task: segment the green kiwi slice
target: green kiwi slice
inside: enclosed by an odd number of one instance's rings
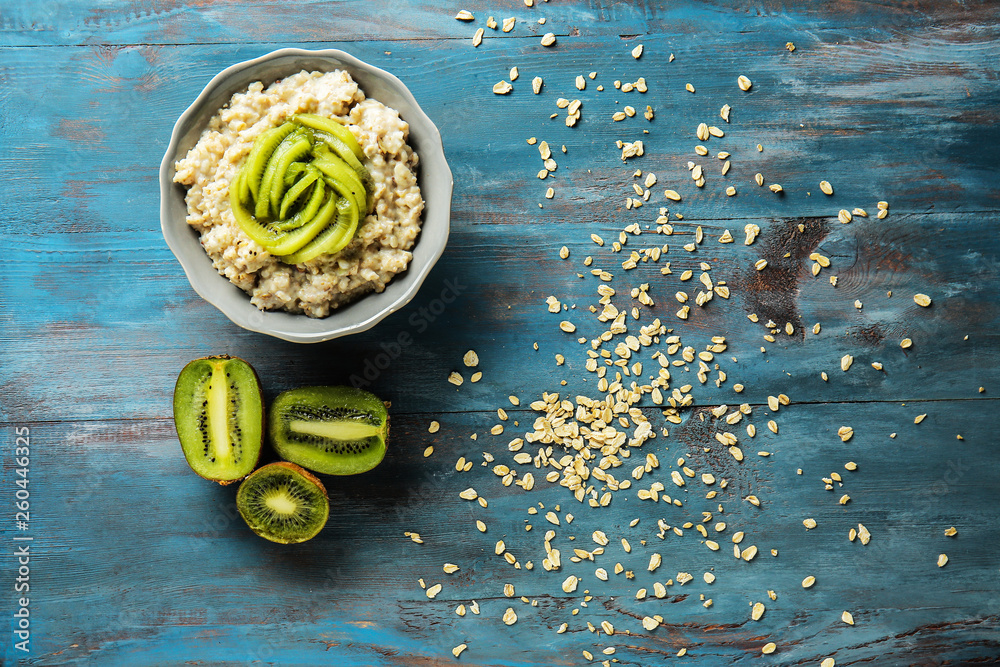
[[[198,475],[224,485],[243,479],[253,471],[260,457],[264,430],[264,408],[259,380],[253,368],[245,361],[236,357],[219,356],[197,359],[187,364],[178,376],[173,397],[174,422],[182,450],[189,465]]]
[[[247,235],[271,254],[293,264],[304,262],[303,257],[313,258],[338,252],[350,242],[359,227],[349,221],[356,216],[362,222],[374,209],[375,183],[363,162],[365,155],[350,129],[340,121],[311,114],[300,114],[278,127],[267,130],[259,135],[229,188],[229,204],[236,222]],[[355,216],[335,215],[334,210],[342,196],[356,209]],[[322,241],[312,242],[321,235]]]
[[[329,515],[329,503],[327,493],[321,481],[306,470],[295,464],[282,461],[263,466],[244,480],[238,489],[236,502],[238,511],[254,533],[270,541],[283,544],[301,543],[310,539],[319,533],[326,523]]]
[[[296,388],[280,394],[271,406],[269,432],[274,447],[280,457],[316,472],[333,475],[348,475],[366,472],[379,464],[385,455],[388,430],[388,415],[385,405],[378,397],[364,390],[342,386]]]

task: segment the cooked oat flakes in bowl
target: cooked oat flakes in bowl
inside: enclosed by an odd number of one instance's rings
[[[448,236],[452,180],[437,130],[399,80],[340,51],[285,49],[233,66],[216,76],[177,122],[160,170],[161,224],[166,239],[196,291],[241,327],[298,342],[315,342],[365,330],[409,301],[443,250]]]

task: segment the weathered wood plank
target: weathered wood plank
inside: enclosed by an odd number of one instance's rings
[[[892,406],[822,405],[789,407],[781,416],[782,435],[764,444],[774,455],[733,465],[702,451],[698,417],[642,448],[657,452],[664,468],[650,476],[668,482],[672,458],[684,456],[691,468],[731,480],[723,495],[709,502],[698,489],[678,490],[684,507],[638,501],[632,492],[619,492],[609,507],[595,510],[577,503],[566,490],[543,482],[531,493],[503,486],[487,467],[456,474],[453,463],[460,454],[479,462],[485,449],[506,460],[484,414],[445,414],[439,434],[426,434],[426,415],[395,414],[392,449],[383,465],[365,476],[329,480],[332,519],[319,538],[293,548],[274,546],[249,533],[233,509],[234,490],[211,485],[187,470],[169,420],[28,423],[39,460],[34,469],[33,575],[38,627],[35,664],[164,664],[181,656],[228,664],[307,664],[334,654],[350,665],[447,664],[450,647],[469,641],[468,664],[574,664],[581,651],[613,646],[625,664],[658,662],[685,646],[700,665],[736,662],[773,639],[781,664],[813,664],[830,654],[841,664],[874,659],[922,664],[946,650],[956,662],[996,655],[1000,608],[982,597],[995,594],[997,517],[982,509],[997,506],[1000,491],[976,472],[998,464],[991,437],[994,421],[988,411],[970,412],[962,427],[966,439],[955,446],[953,422],[932,418],[889,439]],[[656,519],[700,521],[702,509],[729,523],[714,554],[693,533],[657,539]],[[554,545],[565,553],[561,572],[542,572],[544,520],[525,512],[535,502],[562,509]],[[595,563],[569,563],[571,547],[591,548],[592,530],[604,529],[612,542]],[[637,589],[674,577],[679,570],[693,573],[695,582],[672,586],[666,599],[634,600]],[[733,560],[728,536],[740,529],[763,551],[752,563]],[[854,423],[859,432],[850,442],[814,437],[816,423]],[[594,567],[612,568],[616,561],[636,572],[633,581],[616,574],[606,583],[594,578]],[[497,539],[533,570],[515,570],[492,552]],[[868,547],[847,541],[847,529],[861,521],[874,535]],[[617,634],[607,638],[589,635],[585,623],[611,621]],[[665,615],[666,627],[645,633],[639,619],[654,612]],[[486,510],[457,497],[469,485],[490,501]],[[558,585],[570,573],[583,579],[576,595],[562,594]],[[819,478],[839,469],[844,488],[826,492]],[[478,599],[483,615],[456,616],[455,606]],[[652,551],[662,552],[665,565],[652,576],[644,568]],[[419,578],[445,587],[431,602],[416,583]],[[763,600],[768,608],[761,622],[750,621],[748,603]],[[540,606],[503,598],[504,582]],[[508,629],[498,619],[512,605],[522,620]],[[740,500],[751,491],[763,499],[760,509]],[[819,582],[806,592],[798,582],[809,573]],[[853,629],[838,621],[844,609],[854,613]],[[940,402],[940,414],[962,409],[961,403]],[[418,531],[426,543],[414,545],[402,532]],[[440,571],[444,561],[462,567],[454,576]],[[952,560],[941,570],[933,562],[944,551]],[[819,527],[806,533],[800,522],[815,517]],[[627,536],[634,550],[627,555],[617,543]],[[958,538],[942,536],[948,525],[958,526]],[[710,569],[718,578],[711,586],[700,579]],[[472,524],[480,517],[489,531],[480,535]],[[852,474],[841,467],[849,459],[860,465]],[[432,458],[421,456],[424,444],[436,446]],[[853,498],[845,507],[836,503],[843,491]],[[706,610],[698,598],[702,593],[715,603]],[[562,636],[553,632],[564,621],[571,630]],[[765,599],[768,588],[779,594],[775,602]],[[595,598],[584,608],[584,589]]]
[[[648,154],[635,165],[658,172],[662,185],[672,184],[687,198],[679,210],[711,219],[771,215],[828,215],[841,206],[874,208],[874,202],[885,197],[901,211],[994,210],[998,202],[987,152],[974,150],[977,142],[996,142],[996,33],[973,43],[958,29],[925,35],[917,45],[871,42],[836,44],[837,35],[828,35],[829,42],[788,53],[774,45],[778,35],[711,36],[677,50],[678,60],[668,64],[669,50],[650,46],[638,64],[618,39],[577,39],[552,52],[534,44],[485,43],[479,50],[446,44],[359,43],[350,50],[400,75],[442,129],[460,186],[470,181],[485,191],[500,183],[523,183],[532,190],[519,205],[506,204],[491,213],[528,213],[542,200],[545,183],[534,183],[534,150],[522,142],[530,135],[567,145],[563,169],[612,169],[616,164],[614,141],[639,139],[647,128]],[[96,187],[153,172],[174,120],[212,75],[230,63],[265,53],[269,48],[220,46],[144,47],[8,50],[4,92],[5,138],[11,147],[0,164],[5,173],[29,175],[42,163],[60,180],[60,194],[85,196]],[[685,163],[694,159],[694,128],[701,120],[725,125],[728,136],[707,144],[713,155],[720,150],[732,152],[733,169],[725,180],[715,175],[714,161],[704,158],[709,185],[703,192],[687,185]],[[571,203],[620,200],[631,190],[620,167],[616,181],[595,183],[581,172],[572,179]],[[584,100],[583,121],[571,130],[549,117],[558,96]],[[626,104],[655,107],[656,121],[610,122],[611,114]],[[523,81],[510,97],[492,95],[491,85],[519,65]],[[16,180],[28,202],[50,203],[54,193],[40,182]],[[648,94],[611,92],[612,80],[632,81],[643,75],[651,86]],[[784,186],[786,194],[780,200],[752,185],[757,171]],[[485,145],[499,157],[492,170],[470,169]],[[576,91],[573,78],[596,68],[600,76],[584,92]],[[819,195],[816,183],[825,176],[838,189],[833,201]],[[757,82],[751,94],[740,93],[734,82],[741,71]],[[537,73],[548,81],[542,95],[529,94],[529,79]],[[718,119],[718,109],[726,102],[734,107],[731,125]],[[723,196],[729,182],[741,191],[735,201]],[[683,82],[696,83],[697,95],[685,93]],[[88,171],[97,159],[98,180]],[[600,67],[593,62],[594,53],[603,53]],[[555,189],[565,177],[555,174]]]
[[[191,355],[227,352],[245,356],[277,382],[344,380],[357,373],[378,388],[409,387],[400,399],[435,410],[454,410],[454,389],[443,380],[469,346],[480,351],[488,383],[465,397],[474,409],[487,409],[507,392],[522,387],[556,388],[553,379],[566,375],[574,391],[585,389],[574,377],[584,360],[579,346],[555,327],[560,318],[545,312],[544,298],[550,293],[581,308],[596,302],[596,279],[577,280],[574,267],[555,257],[562,238],[536,240],[544,260],[478,234],[460,232],[421,296],[375,332],[321,347],[331,353],[324,363],[306,362],[311,352],[240,331],[193,294],[164,250],[155,262],[137,260],[131,251],[105,252],[46,253],[40,263],[35,252],[15,252],[3,284],[7,308],[16,309],[18,292],[31,301],[65,304],[48,310],[27,312],[6,334],[19,352],[3,358],[9,391],[4,407],[7,416],[40,417],[55,409],[61,416],[108,418],[123,409],[136,416],[165,416],[175,373]],[[861,244],[857,229],[837,225],[823,249],[849,270],[838,272],[844,282],[836,289],[801,266],[802,285],[788,294],[797,331],[822,321],[821,336],[781,336],[774,346],[760,339],[765,330],[746,321],[745,314],[756,310],[751,293],[713,302],[680,329],[685,339],[700,347],[715,333],[727,335],[739,365],[723,362],[731,379],[725,391],[708,390],[707,401],[732,401],[731,384],[742,381],[748,388],[741,400],[759,403],[769,394],[788,393],[797,400],[902,400],[976,396],[976,387],[996,385],[996,305],[987,298],[996,278],[996,253],[971,250],[966,239],[988,232],[978,219],[956,223],[953,216],[935,216],[915,224],[881,223],[883,246]],[[650,314],[674,321],[671,293],[685,285],[650,266],[612,283],[622,289],[650,280],[657,304]],[[755,255],[741,245],[720,246],[715,276],[729,280],[749,272]],[[874,271],[890,252],[912,258],[912,273]],[[918,256],[934,231],[914,232],[943,222],[953,231],[940,237],[934,259]],[[475,268],[496,255],[504,260],[505,273],[477,277]],[[937,304],[929,311],[917,308],[908,296],[919,290],[934,294]],[[587,336],[595,336],[597,323],[582,314],[570,316]],[[597,248],[579,239],[568,244],[575,259]],[[841,355],[855,354],[858,364],[846,375],[837,368]],[[557,351],[568,357],[568,372],[559,375],[552,359]],[[144,378],[152,392],[132,393],[129,380]],[[391,344],[405,332],[415,341],[398,352]],[[113,267],[113,286],[99,290],[96,283]],[[439,296],[451,297],[454,285],[462,292],[453,306],[445,307]],[[163,306],[136,319],[146,303],[155,300]],[[371,370],[384,364],[382,342],[393,360],[388,369]],[[502,329],[505,349],[489,352]],[[897,345],[906,336],[916,341],[907,352]],[[881,374],[866,366],[874,360],[886,364]],[[817,376],[824,368],[833,378],[828,384]],[[855,311],[852,300],[860,298],[867,307]],[[38,376],[36,383],[19,382],[24,376]],[[59,350],[58,364],[51,363],[53,349]],[[764,356],[755,351],[761,344],[770,350]],[[80,263],[101,267],[83,272]],[[103,399],[96,403],[83,400],[90,395]],[[528,368],[517,362],[536,359]],[[284,377],[290,367],[298,377]]]
[[[675,317],[674,291],[691,288],[677,279],[681,271],[698,263],[667,253],[675,273],[661,277],[662,261],[625,273],[615,263],[620,257],[592,244],[584,233],[566,225],[541,227],[527,255],[519,238],[502,238],[484,225],[455,229],[451,246],[416,300],[372,332],[318,346],[315,351],[241,331],[192,292],[168,252],[151,244],[144,253],[155,260],[139,259],[132,250],[38,252],[22,246],[10,253],[9,272],[0,279],[0,302],[19,319],[5,325],[5,337],[18,353],[3,356],[4,419],[93,418],[168,416],[175,373],[192,357],[221,353],[240,355],[254,363],[274,393],[297,384],[358,381],[390,396],[404,411],[494,410],[510,392],[531,399],[567,380],[566,392],[596,394],[595,377],[582,371],[586,349],[556,327],[565,316],[589,339],[604,329],[585,309],[597,304],[596,277],[576,278],[586,253],[619,275],[611,284],[624,295],[614,302],[629,308],[628,289],[647,281],[656,304],[639,323],[660,317],[700,351],[712,335],[726,335],[730,348],[719,362],[730,378],[720,390],[710,384],[697,393],[700,404],[751,402],[760,405],[768,395],[787,394],[795,401],[906,401],[980,397],[977,387],[998,385],[997,331],[1000,309],[990,295],[998,277],[996,248],[975,246],[971,240],[989,234],[992,224],[979,216],[932,215],[895,218],[845,226],[833,222],[818,249],[831,257],[841,281],[834,289],[823,275],[813,279],[805,262],[797,263],[795,283],[745,287],[760,245],[773,263],[797,244],[780,244],[783,224],[760,220],[764,237],[754,245],[708,243],[713,276],[731,283],[735,295],[727,301],[718,297],[683,323]],[[461,364],[462,353],[469,348],[479,351],[485,381],[457,389],[444,380],[453,369],[471,375]],[[745,319],[750,312],[795,323],[795,336],[780,334],[773,345],[762,339],[768,330]],[[545,298],[551,294],[578,309],[558,316],[546,312]],[[932,309],[918,308],[910,297],[919,290],[934,296]],[[854,368],[843,374],[838,363],[845,353],[856,357]],[[478,267],[498,259],[497,272],[483,274]],[[557,259],[562,243],[571,249],[571,260]],[[666,346],[654,346],[640,357],[650,369],[652,352]],[[22,307],[30,302],[53,304],[43,311]],[[760,308],[782,294],[781,308]],[[908,351],[898,346],[905,336],[915,341]],[[568,359],[565,368],[554,364],[557,352]],[[747,386],[742,395],[732,392],[736,382]],[[815,322],[823,323],[820,335],[810,333]],[[883,372],[869,367],[875,360],[884,364]],[[676,243],[690,242],[691,228]],[[704,224],[714,237],[720,228]]]
[[[56,5],[48,3],[8,3],[0,12],[0,30],[5,44],[15,46],[95,44],[148,44],[325,42],[332,33],[346,41],[456,39],[469,40],[477,27],[484,27],[487,16],[517,18],[517,27],[509,34],[487,29],[487,37],[517,39],[552,31],[559,35],[589,35],[630,36],[653,32],[670,32],[686,39],[699,39],[707,33],[732,34],[773,30],[776,24],[786,29],[850,29],[849,37],[879,35],[886,37],[896,31],[933,25],[991,26],[999,15],[992,3],[924,0],[897,6],[869,0],[850,2],[780,2],[769,0],[734,7],[732,3],[708,0],[684,3],[665,3],[652,0],[591,0],[575,3],[537,1],[532,9],[517,0],[463,2],[460,6],[473,12],[477,20],[473,23],[455,21],[456,6],[410,0],[397,0],[391,3],[341,0],[333,4],[316,0],[259,0],[205,3],[194,0],[108,0],[96,4],[87,0],[74,0]],[[545,18],[544,28],[536,21]]]

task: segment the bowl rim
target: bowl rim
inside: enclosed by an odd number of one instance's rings
[[[161,162],[159,172],[160,205],[159,210],[161,231],[168,246],[181,266],[189,283],[196,293],[241,328],[292,342],[305,343],[321,342],[369,330],[389,315],[401,309],[411,301],[444,251],[450,234],[450,212],[455,179],[445,157],[440,131],[419,105],[409,88],[395,75],[339,49],[321,49],[281,48],[254,58],[234,63],[213,76],[195,99],[180,115],[173,126],[170,139]],[[415,267],[412,259],[404,272],[394,277],[387,289],[397,280],[409,275],[409,285],[385,307],[359,321],[319,331],[297,331],[284,327],[266,326],[268,312],[323,322],[342,311],[333,310],[327,318],[311,318],[301,313],[293,314],[286,311],[261,311],[256,308],[243,320],[224,307],[212,286],[225,283],[239,290],[226,277],[215,271],[219,281],[206,285],[201,284],[173,232],[168,200],[174,187],[173,176],[183,129],[188,126],[218,88],[223,87],[230,77],[270,61],[289,57],[329,59],[335,61],[338,69],[363,71],[367,75],[385,80],[412,107],[405,120],[412,126],[412,120],[418,117],[425,129],[424,142],[440,160],[435,169],[442,191],[443,221],[443,236],[427,260]],[[421,234],[415,243],[420,243],[427,220],[425,208],[421,222]],[[422,158],[429,148],[425,145],[419,150]],[[368,293],[358,299],[362,300],[376,293]],[[291,67],[288,76],[298,71]]]

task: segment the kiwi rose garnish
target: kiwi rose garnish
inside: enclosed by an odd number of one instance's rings
[[[259,135],[235,179],[230,183],[229,200],[235,219],[246,235],[286,263],[299,264],[323,255],[339,252],[352,240],[361,220],[372,211],[374,190],[372,178],[362,162],[365,155],[351,131],[336,120],[312,114],[298,114],[288,121]]]

